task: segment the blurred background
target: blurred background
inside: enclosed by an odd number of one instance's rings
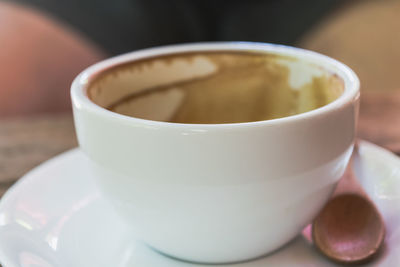
[[[301,0],[226,0],[117,0],[111,1],[67,0],[0,0],[0,195],[18,178],[37,164],[61,152],[76,146],[69,96],[69,87],[74,77],[87,66],[108,57],[143,48],[168,44],[207,41],[257,41],[284,44],[310,49],[335,58],[349,65],[360,77],[362,88],[360,118],[358,127],[359,137],[374,142],[400,155],[400,0]]]

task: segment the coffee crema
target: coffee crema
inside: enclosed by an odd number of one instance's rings
[[[129,116],[145,119],[179,123],[198,123],[202,124],[219,123],[235,123],[267,120],[285,117],[306,112],[323,106],[337,99],[344,91],[343,81],[335,75],[312,63],[285,56],[255,52],[243,52],[215,51],[209,52],[184,53],[143,59],[110,69],[96,77],[88,88],[87,93],[90,99],[95,103],[114,112]]]

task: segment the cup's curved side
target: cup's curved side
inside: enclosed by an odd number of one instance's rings
[[[329,197],[344,169],[350,156],[354,137],[354,132],[356,101],[319,119],[308,119],[275,127],[240,128],[214,132],[191,133],[184,130],[170,130],[151,128],[141,125],[129,125],[113,120],[106,120],[99,115],[75,108],[75,119],[80,146],[91,158],[98,184],[127,221],[138,231],[140,236],[156,249],[177,257],[198,261],[213,262],[237,261],[259,256],[275,249],[294,237],[316,214]]]

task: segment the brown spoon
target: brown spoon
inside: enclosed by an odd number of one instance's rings
[[[314,221],[312,228],[312,237],[314,244],[322,254],[334,261],[342,263],[362,263],[368,261],[376,254],[383,243],[385,232],[385,226],[381,215],[371,200],[367,195],[358,182],[352,170],[352,159],[351,159],[344,175],[341,179],[332,197]],[[355,148],[352,157],[358,152],[357,146]]]

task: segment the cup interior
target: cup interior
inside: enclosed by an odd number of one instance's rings
[[[305,58],[258,51],[223,51],[195,51],[152,56],[138,59],[103,70],[92,80],[87,88],[87,95],[92,102],[111,111],[132,117],[157,121],[184,123],[209,124],[250,122],[280,118],[302,113],[322,107],[332,102],[343,94],[345,85],[343,79],[333,72],[316,63]]]

